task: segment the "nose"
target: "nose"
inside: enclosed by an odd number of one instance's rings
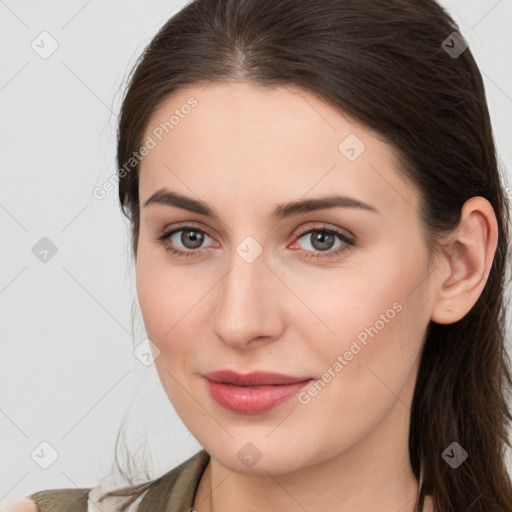
[[[283,318],[281,314],[280,301],[282,284],[268,267],[263,254],[250,264],[235,252],[231,258],[229,270],[217,287],[217,294],[215,298],[218,302],[212,319],[214,332],[223,343],[233,348],[245,349],[274,341],[280,337],[283,329]]]

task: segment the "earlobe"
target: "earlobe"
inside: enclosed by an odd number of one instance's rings
[[[497,245],[498,229],[495,213],[490,203],[484,197],[472,197],[464,203],[459,224],[450,234],[445,241],[443,249],[439,257],[443,259],[439,268],[446,269],[445,275],[441,275],[432,312],[432,321],[441,324],[450,324],[462,319],[472,308],[484,289],[492,264]]]

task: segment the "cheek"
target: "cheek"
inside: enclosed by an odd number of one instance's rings
[[[179,279],[180,272],[172,272],[171,268],[164,265],[147,251],[142,250],[138,256],[136,271],[136,284],[138,297],[146,331],[149,339],[157,345],[162,354],[170,350],[171,341],[177,338],[176,334],[187,321],[187,311],[190,307],[190,303],[193,299],[190,295],[190,287],[185,286]]]
[[[183,381],[184,368],[182,367],[188,359],[184,351],[188,343],[179,343],[180,338],[186,342],[182,330],[185,304],[182,287],[163,272],[161,264],[152,261],[141,251],[138,255],[136,275],[137,294],[147,336],[157,348],[153,348],[153,353],[156,369],[166,394],[171,402],[179,406],[181,398],[179,383]]]
[[[172,291],[162,282],[161,273],[156,266],[152,266],[143,255],[139,255],[137,263],[136,279],[137,293],[146,330],[149,339],[155,343],[162,349],[160,341],[164,332],[170,328],[170,312],[173,311],[172,306]]]
[[[349,445],[382,420],[398,401],[402,401],[405,405],[410,400],[412,389],[408,384],[422,341],[422,328],[417,321],[421,311],[410,297],[396,301],[397,295],[395,287],[393,293],[363,302],[364,306],[357,308],[350,302],[344,303],[346,315],[339,315],[333,329],[339,334],[331,340],[310,347],[310,354],[305,358],[317,361],[316,381],[304,391],[299,398],[303,412],[304,428],[316,431],[321,424],[325,438],[340,445]],[[407,415],[408,409],[404,406],[402,413]]]
[[[393,324],[399,323],[404,307],[404,294],[393,276],[379,274],[366,266],[364,271],[360,269],[343,269],[336,276],[331,273],[322,276],[317,274],[314,279],[309,276],[294,277],[294,292],[308,307],[309,311],[294,301],[295,308],[289,312],[294,315],[292,324],[302,338],[311,342],[311,350],[320,356],[334,353],[338,355],[350,350],[356,340],[361,347],[370,344],[370,340],[384,336],[391,331]],[[355,346],[352,351],[356,353],[359,349]]]
[[[204,286],[190,286],[195,277],[189,272],[183,272],[165,263],[156,250],[143,248],[138,256],[136,271],[136,288],[147,336],[160,351],[154,362],[167,392],[175,387],[173,375],[181,380],[194,364],[198,352],[196,340],[201,340],[200,330],[205,328],[207,316],[204,309],[207,305],[204,295],[207,290]]]
[[[308,359],[317,361],[317,377],[324,381],[335,381],[354,390],[358,389],[366,396],[374,386],[381,386],[378,376],[388,383],[391,389],[399,389],[407,377],[422,346],[423,336],[429,320],[425,283],[426,262],[422,265],[422,255],[416,254],[414,258],[387,257],[388,264],[384,264],[385,257],[378,258],[379,265],[365,265],[365,272],[353,269],[344,273],[344,278],[325,280],[322,292],[317,287],[308,294],[308,303],[322,321],[324,336],[310,336],[309,354]],[[305,321],[301,320],[302,329],[306,329]],[[305,291],[308,283],[303,281],[302,286]],[[393,261],[401,261],[401,265],[393,264]],[[326,302],[325,297],[332,298]]]

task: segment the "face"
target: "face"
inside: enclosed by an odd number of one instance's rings
[[[154,114],[145,135],[150,148],[140,168],[140,228],[136,266],[138,295],[148,337],[154,345],[155,365],[166,393],[185,425],[215,460],[236,471],[286,473],[350,453],[354,448],[399,437],[403,444],[408,431],[409,408],[421,349],[432,306],[427,249],[420,228],[418,191],[399,176],[393,149],[373,133],[309,93],[288,87],[263,88],[241,82],[191,86],[172,95]],[[204,375],[225,369],[244,375],[255,372],[270,372],[296,378],[296,384],[281,385],[267,377],[244,386],[213,384]],[[201,211],[182,200],[178,207],[177,194],[206,205]],[[343,197],[321,206],[315,200]],[[306,201],[302,208],[286,205]]]

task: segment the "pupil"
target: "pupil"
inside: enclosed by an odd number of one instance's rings
[[[182,242],[186,247],[191,248],[196,248],[201,246],[203,239],[203,237],[201,233],[191,230],[184,230],[182,236]],[[188,245],[191,241],[192,245]]]
[[[320,231],[316,231],[312,234],[316,234],[313,239],[314,241],[313,245],[316,249],[321,250],[326,250],[330,249],[332,242],[333,235],[330,233]],[[317,242],[319,242],[321,246],[316,246]]]

